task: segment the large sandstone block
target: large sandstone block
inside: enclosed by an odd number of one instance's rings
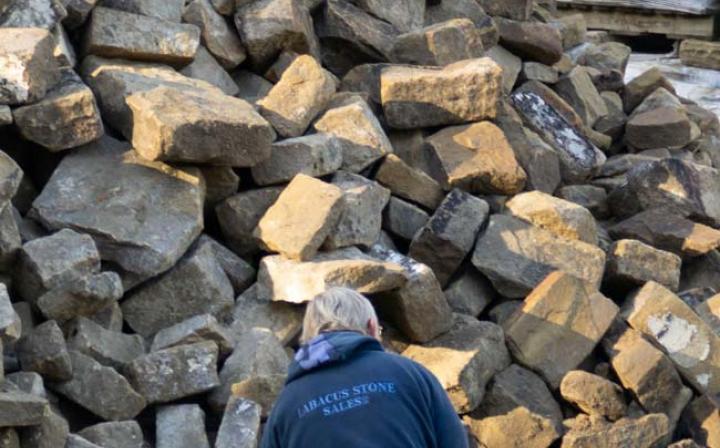
[[[479,0],[478,2],[487,13],[493,16],[499,16],[521,21],[525,21],[529,19],[532,11],[533,2],[529,0]]]
[[[24,175],[23,171],[14,160],[5,152],[0,150],[0,208],[3,208],[13,199],[20,188]]]
[[[184,0],[167,0],[160,2],[153,0],[99,0],[99,6],[102,6],[141,15],[178,23],[181,21],[183,8],[184,4]]]
[[[340,219],[343,208],[345,207],[342,190],[335,186],[299,173],[282,192],[275,203],[265,213],[253,233],[269,250],[278,252],[288,257],[301,260],[307,260],[312,258]]]
[[[35,28],[0,28],[0,104],[19,105],[35,102],[43,97],[49,89],[53,87],[60,77],[57,65],[53,56],[54,40],[51,34],[46,30]]]
[[[484,121],[475,124],[446,128],[426,138],[430,169],[434,178],[441,182],[445,189],[458,188],[474,193],[514,195],[524,188],[527,175],[516,160],[514,152],[503,131],[490,122]]]
[[[495,375],[507,367],[511,361],[505,343],[502,328],[490,322],[481,322],[466,316],[456,315],[453,327],[446,333],[423,345],[410,345],[402,354],[429,369],[438,379],[447,392],[453,405],[458,413],[466,413],[475,409],[483,400],[486,386]]]
[[[105,57],[183,65],[193,61],[200,42],[200,29],[194,25],[176,23],[156,18],[103,7],[96,7],[93,11],[85,37],[85,45],[87,53]]]
[[[508,342],[508,347],[517,361],[541,374],[552,388],[557,388],[567,372],[575,369],[592,351],[606,332],[618,312],[618,307],[610,300],[597,291],[596,287],[583,280],[558,271],[551,274],[526,298],[524,304],[503,325]]]
[[[57,0],[17,0],[12,2],[3,3],[2,14],[0,18],[0,27],[5,28],[41,28],[46,30],[50,30],[60,22],[68,15],[63,1]]]
[[[702,446],[713,447],[720,446],[720,415],[717,404],[712,402],[707,396],[701,396],[693,401],[687,408],[683,414],[682,420],[683,424],[683,428],[696,442]]]
[[[433,68],[398,66],[392,66],[383,70],[380,78],[382,103],[386,119],[389,125],[394,128],[407,129],[467,123],[495,117],[497,101],[501,93],[502,69],[488,57],[458,62],[442,68]]]
[[[18,359],[23,370],[36,372],[51,381],[66,381],[73,378],[73,369],[65,340],[62,331],[55,321],[47,321],[44,323],[26,331],[16,346]]]
[[[583,67],[576,67],[569,73],[558,80],[554,87],[557,93],[571,105],[580,116],[585,124],[590,127],[594,126],[600,118],[606,117],[609,113],[607,106],[593,83],[587,70]]]
[[[687,65],[718,70],[720,67],[720,47],[714,42],[708,42],[692,39],[687,39],[682,41],[679,51],[679,56],[683,63]]]
[[[406,281],[403,268],[394,261],[383,262],[366,255],[357,248],[351,247],[329,252],[320,253],[308,261],[302,262],[286,258],[280,255],[266,257],[262,259],[258,274],[258,296],[272,300],[299,303],[307,302],[330,287],[348,287],[364,294],[373,294],[401,287]]]
[[[60,151],[80,146],[100,138],[105,133],[100,112],[93,93],[71,69],[63,69],[59,83],[54,87],[38,102],[17,108],[13,112],[13,118],[21,133],[25,138],[39,144],[52,151]]]
[[[427,174],[408,165],[401,159],[392,153],[386,156],[375,175],[375,179],[380,183],[389,189],[395,195],[418,204],[430,210],[436,209],[445,196],[441,185],[433,179]]]
[[[608,252],[607,277],[609,282],[627,286],[640,286],[649,281],[655,281],[674,291],[679,289],[682,259],[676,255],[660,250],[636,240],[620,240],[613,243]]]
[[[180,73],[191,78],[205,81],[215,86],[221,90],[227,95],[231,96],[235,96],[239,93],[240,89],[229,73],[224,69],[210,52],[202,45],[198,49],[194,61],[182,69]]]
[[[391,233],[395,236],[408,240],[412,240],[417,232],[426,224],[430,217],[424,210],[410,203],[393,196],[392,195],[383,213],[383,221],[382,223],[383,229]]]
[[[513,217],[501,215],[492,215],[486,232],[479,237],[472,260],[473,264],[490,279],[497,290],[506,297],[515,298],[523,298],[551,273],[556,270],[562,270],[586,281],[594,287],[599,287],[602,279],[605,263],[605,253],[597,247],[580,241],[564,239],[547,230],[539,228]]]
[[[209,314],[195,316],[177,324],[159,331],[154,337],[149,352],[153,352],[177,346],[198,343],[198,342],[209,341],[215,342],[218,346],[220,356],[225,356],[232,352],[234,345],[232,338],[228,330],[219,323],[215,317]]]
[[[122,372],[126,365],[135,359],[145,354],[145,342],[142,336],[136,334],[132,335],[108,330],[96,323],[86,318],[80,317],[71,323],[69,327],[67,344],[70,349],[88,355],[103,365],[115,368],[118,372]]]
[[[259,222],[268,209],[273,205],[283,190],[283,187],[272,187],[246,191],[230,197],[216,206],[216,212],[221,230],[229,248],[241,256],[251,256],[260,252],[259,242],[253,236],[253,232]]]
[[[156,448],[210,448],[205,427],[205,413],[199,405],[195,404],[183,404],[179,405],[173,405],[163,406],[158,409],[156,416]]]
[[[687,145],[699,136],[690,119],[684,111],[673,107],[660,107],[645,112],[632,115],[627,122],[625,132],[625,139],[629,145],[638,150],[662,148],[681,148]]]
[[[47,399],[30,394],[18,391],[0,392],[0,424],[3,427],[21,427],[32,426],[40,424],[45,416],[50,412]]]
[[[652,448],[666,445],[671,434],[671,429],[666,416],[662,414],[650,414],[637,419],[624,419],[612,424],[600,419],[593,419],[582,415],[575,419],[573,427],[563,438],[561,448],[588,448],[592,447],[607,448],[624,446],[642,448]]]
[[[605,378],[579,370],[570,372],[563,378],[560,389],[563,399],[573,404],[588,415],[599,415],[607,417],[610,421],[615,421],[623,417],[628,409],[623,394],[623,388]]]
[[[85,428],[78,432],[79,436],[91,443],[98,446],[112,448],[142,448],[145,444],[142,428],[140,426],[137,421],[130,420],[124,421],[115,421],[99,423]]]
[[[357,3],[361,8],[378,17],[392,24],[400,31],[406,32],[418,29],[424,24],[425,17],[425,2],[421,0],[359,0]]]
[[[407,64],[430,66],[443,66],[463,60],[476,58],[482,55],[483,51],[479,33],[473,22],[468,19],[456,19],[431,25],[423,29],[406,33],[399,36],[394,44],[392,58],[395,62]]]
[[[632,327],[642,333],[666,352],[684,378],[696,388],[716,400],[720,398],[720,337],[681,299],[669,290],[655,282],[648,282],[645,286],[629,298],[624,305],[622,313],[623,317]]]
[[[113,272],[104,272],[102,273],[83,276],[52,289],[39,297],[36,304],[40,311],[46,318],[64,322],[79,316],[91,317],[113,305],[117,305],[117,301],[122,298],[124,292],[121,277]]]
[[[246,58],[246,53],[244,48],[237,33],[225,20],[223,16],[219,14],[208,0],[194,0],[187,5],[183,14],[183,20],[188,23],[198,26],[201,30],[201,37],[204,44],[208,50],[218,61],[225,69],[233,69],[243,62]]]
[[[259,115],[249,103],[233,97],[207,94],[199,95],[170,87],[161,86],[153,89],[132,94],[125,100],[132,111],[133,125],[132,141],[135,150],[145,159],[153,160],[244,167],[253,166],[270,156],[270,146],[276,135],[269,123]]]
[[[524,59],[528,59],[548,65],[553,65],[561,59],[563,52],[562,38],[558,30],[551,25],[538,22],[523,22],[505,19],[496,19],[500,35],[500,43],[507,49]]]
[[[229,400],[224,412],[221,424],[219,428],[215,446],[217,448],[252,448],[256,446],[258,437],[260,433],[260,426],[261,410],[258,404],[240,397],[233,396]]]
[[[286,302],[272,301],[267,296],[259,297],[257,293],[259,289],[257,285],[253,285],[241,295],[237,299],[230,330],[235,340],[249,332],[254,328],[265,328],[271,331],[281,342],[285,346],[292,344],[301,333],[304,310],[303,306]]]
[[[491,416],[478,420],[473,420],[466,418],[470,431],[486,448],[502,448],[510,446],[521,446],[531,448],[546,448],[552,445],[559,435],[550,420],[533,412],[527,408],[519,406],[503,414]]]
[[[64,158],[33,205],[31,215],[50,229],[71,227],[93,235],[103,260],[115,262],[124,269],[147,278],[163,272],[173,266],[200,233],[203,226],[203,207],[205,188],[200,172],[194,168],[176,169],[157,162],[149,162],[136,157],[127,144],[106,137]]]

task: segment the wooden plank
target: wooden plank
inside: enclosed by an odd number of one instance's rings
[[[715,18],[711,16],[699,16],[664,14],[651,14],[634,12],[618,8],[612,9],[599,9],[595,8],[587,10],[569,9],[558,9],[558,15],[569,15],[581,12],[586,20],[588,29],[605,30],[614,34],[625,35],[658,34],[687,38],[712,39],[716,34]]]
[[[641,9],[651,11],[682,13],[698,15],[708,15],[718,10],[718,0],[557,0],[558,4],[571,6],[576,5],[583,5],[609,7],[621,7]]]

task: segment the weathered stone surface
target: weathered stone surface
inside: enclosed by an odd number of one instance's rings
[[[572,185],[562,187],[556,191],[556,195],[560,198],[577,204],[591,212],[595,218],[600,219],[608,218],[609,212],[607,198],[607,194],[604,189],[590,185]]]
[[[399,63],[429,66],[443,66],[463,60],[476,58],[482,55],[483,49],[479,34],[473,22],[468,19],[456,19],[431,25],[423,29],[400,35],[395,42],[392,51],[392,60]]]
[[[403,32],[407,32],[415,30],[419,28],[424,24],[425,2],[421,0],[359,0],[357,3],[361,8],[373,15],[392,24],[399,30]]]
[[[558,80],[554,87],[557,93],[570,104],[581,117],[587,126],[593,127],[600,118],[607,116],[609,112],[607,106],[594,85],[587,71],[584,67],[577,67],[569,73]]]
[[[540,373],[553,388],[557,388],[566,373],[576,368],[593,350],[609,327],[618,312],[617,306],[587,282],[558,271],[551,274],[527,297],[522,307],[513,314],[503,325],[510,350],[517,361]]]
[[[683,428],[699,445],[710,447],[716,447],[720,442],[720,416],[717,405],[712,402],[707,396],[701,396],[693,401],[686,409],[682,416]]]
[[[720,59],[717,45],[712,42],[708,42],[692,39],[686,39],[680,44],[679,55],[684,65],[713,69],[720,69]]]
[[[401,159],[393,154],[388,154],[375,175],[376,180],[388,188],[395,195],[416,203],[428,209],[433,210],[437,208],[444,197],[444,193],[441,186],[429,176],[423,172],[415,169],[409,166]]]
[[[19,105],[34,102],[42,98],[46,93],[59,79],[59,71],[53,55],[54,39],[48,31],[35,28],[0,28],[0,69],[2,73],[0,80],[2,87],[0,91],[0,104]]]
[[[488,305],[494,300],[496,295],[489,281],[473,267],[467,265],[460,273],[447,287],[444,291],[444,293],[453,312],[475,316],[479,316]]]
[[[208,245],[201,245],[191,249],[178,263],[175,267],[160,277],[134,290],[122,303],[123,316],[131,328],[145,337],[149,337],[161,330],[181,322],[196,315],[208,313],[220,317],[229,315],[233,305],[234,293],[232,285],[216,258],[213,249]]]
[[[17,347],[18,357],[23,370],[37,372],[47,379],[55,381],[65,381],[73,378],[73,370],[70,357],[62,331],[55,321],[48,321],[27,332],[18,342]]]
[[[345,207],[337,224],[325,242],[324,247],[331,250],[356,245],[368,247],[375,243],[380,236],[383,210],[386,206],[390,198],[390,191],[376,183],[361,176],[345,171],[340,171],[333,177],[332,184],[337,186],[343,191]]]
[[[532,1],[526,0],[479,0],[478,2],[487,13],[493,16],[499,16],[522,21],[528,20],[532,11]]]
[[[501,129],[489,122],[481,122],[470,125],[446,128],[427,138],[426,142],[429,148],[430,166],[432,174],[446,189],[459,188],[475,193],[516,195],[525,186],[526,174],[516,161],[513,150]]]
[[[59,411],[51,407],[49,412],[44,416],[40,425],[20,429],[20,439],[23,446],[31,446],[37,448],[53,448],[65,445],[69,431],[69,426],[68,422]]]
[[[88,319],[79,317],[69,326],[67,342],[69,348],[89,356],[105,366],[113,367],[120,373],[128,363],[145,354],[145,343],[141,335],[131,335],[108,330]]]
[[[2,15],[0,18],[0,27],[5,28],[41,28],[46,30],[50,30],[68,15],[62,1],[54,0],[19,0],[11,3],[4,4],[2,10]]]
[[[269,331],[265,329],[254,329],[239,338],[233,353],[226,361],[220,373],[220,386],[212,391],[208,399],[210,406],[219,412],[224,410],[231,396],[240,396],[258,403],[262,408],[262,416],[269,415],[273,403],[277,397],[282,387],[290,361],[287,354],[278,339]]]
[[[562,238],[580,241],[594,245],[598,244],[597,228],[595,220],[591,213],[583,207],[538,191],[519,194],[506,203],[506,207],[509,214],[526,221],[540,228],[545,229]]]
[[[694,222],[671,210],[660,208],[645,211],[615,225],[609,229],[610,235],[616,239],[636,239],[659,249],[668,251],[685,256],[695,257],[707,254],[720,246],[720,232],[708,226]]]
[[[313,30],[313,24],[308,9],[300,2],[296,0],[261,0],[244,4],[239,3],[235,18],[235,23],[250,60],[255,67],[260,68],[270,65],[282,50],[291,50],[301,54],[309,54],[319,59],[319,44]]]
[[[182,405],[161,406],[158,410],[156,416],[156,448],[210,448],[205,428],[205,414],[198,404],[186,404]]]
[[[4,105],[0,105],[0,126],[7,126],[12,124],[13,123],[13,119],[12,112],[10,106]]]
[[[610,282],[636,286],[641,286],[649,281],[655,281],[674,291],[678,291],[680,280],[680,271],[682,260],[677,255],[660,250],[636,240],[621,240],[614,242],[608,253],[607,268],[607,278]]]
[[[524,81],[537,81],[549,84],[556,84],[559,79],[559,72],[554,66],[550,66],[536,62],[529,61],[522,64],[522,70],[519,77]]]
[[[698,314],[713,330],[716,334],[720,335],[720,294],[716,294],[693,307]]]
[[[563,398],[588,414],[602,415],[613,421],[617,420],[625,416],[627,405],[623,396],[623,389],[619,386],[602,377],[579,370],[568,372],[561,382],[560,389]]]
[[[218,346],[213,342],[201,342],[194,344],[180,346],[154,352],[136,359],[126,367],[126,375],[137,391],[144,396],[149,404],[170,402],[175,400],[209,391],[216,387],[220,384],[217,373]]]
[[[496,45],[486,51],[486,56],[490,58],[498,64],[502,69],[503,92],[507,94],[511,92],[515,85],[521,72],[523,63],[521,58],[510,52],[500,45]]]
[[[134,390],[125,378],[112,368],[103,366],[90,357],[75,351],[69,351],[72,364],[73,377],[70,381],[50,384],[53,390],[105,420],[114,421],[119,421],[133,418],[145,408],[146,402],[144,398]]]
[[[453,405],[458,413],[466,413],[476,408],[483,400],[486,385],[495,374],[506,368],[511,362],[505,343],[502,329],[497,325],[487,322],[480,322],[466,316],[456,315],[454,324],[450,331],[423,345],[411,345],[404,351],[403,355],[421,364],[430,370],[438,379],[447,392]]]
[[[559,437],[551,421],[535,413],[524,407],[517,407],[504,414],[486,417],[480,420],[466,419],[470,427],[470,432],[485,446],[489,448],[499,448],[511,446],[521,446],[531,448],[547,448]]]
[[[85,428],[78,433],[79,435],[92,443],[99,445],[106,448],[142,448],[144,445],[144,440],[142,430],[139,424],[135,421],[125,421],[109,422],[101,423]]]
[[[606,162],[606,156],[573,127],[553,105],[549,103],[537,93],[531,92],[516,91],[511,97],[512,103],[523,117],[523,121],[555,149],[560,159],[562,176],[565,181],[572,183],[578,183],[593,175]]]
[[[715,398],[720,396],[720,337],[686,304],[669,290],[654,282],[648,282],[645,286],[627,300],[624,305],[622,315],[631,326],[642,333],[659,346],[666,352],[684,378],[697,389]]]
[[[184,3],[182,0],[169,0],[161,2],[157,2],[152,0],[99,0],[99,6],[102,6],[145,16],[161,19],[172,22],[181,22]]]
[[[233,315],[233,322],[230,329],[236,341],[246,333],[250,332],[253,328],[264,328],[270,330],[281,342],[285,346],[293,342],[301,332],[304,313],[304,307],[295,304],[277,301],[271,301],[269,297],[257,297],[258,285],[254,285],[238,297]]]
[[[223,17],[219,14],[208,0],[194,0],[187,5],[183,14],[183,20],[188,23],[196,25],[200,28],[202,41],[209,51],[225,69],[230,69],[235,68],[243,62],[246,58],[246,53],[238,35],[228,24]]]
[[[417,232],[426,224],[430,217],[424,210],[408,202],[402,200],[395,197],[391,197],[389,202],[383,213],[383,221],[382,225],[384,229],[399,237],[408,240],[412,240]]]
[[[228,166],[201,166],[200,169],[206,184],[206,193],[205,202],[206,210],[216,207],[218,204],[238,192],[240,185],[240,178],[235,172],[233,168]]]
[[[404,270],[396,263],[391,261],[383,262],[366,255],[356,248],[344,248],[336,251],[317,254],[313,259],[303,262],[286,258],[280,255],[266,257],[261,261],[258,276],[258,296],[273,300],[300,303],[307,302],[329,287],[348,287],[365,294],[382,292],[400,287],[405,283]]]
[[[231,396],[225,409],[215,444],[215,448],[252,448],[256,446],[260,428],[261,408],[258,404],[240,397]]]
[[[21,392],[2,392],[0,395],[0,426],[5,427],[19,427],[32,426],[40,424],[45,416],[50,412],[48,402],[45,398],[39,397]]]
[[[561,239],[548,230],[538,228],[516,218],[500,215],[492,215],[486,232],[479,237],[472,260],[473,264],[490,279],[497,290],[506,297],[515,298],[523,298],[550,273],[559,269],[584,280],[598,288],[604,271],[605,255],[599,248],[580,241]]]
[[[283,73],[282,77],[264,98],[257,103],[260,112],[273,126],[278,133],[285,137],[297,137],[304,134],[311,122],[326,106],[337,89],[338,85],[336,78],[322,67],[312,56],[302,55],[297,57]]]
[[[500,41],[502,45],[510,51],[524,59],[528,59],[548,65],[552,65],[559,61],[563,52],[562,38],[558,30],[551,25],[538,22],[521,22],[504,19],[496,19],[500,35]]]
[[[211,53],[203,46],[200,45],[198,49],[193,62],[182,69],[180,73],[188,77],[205,81],[215,86],[227,95],[232,96],[238,95],[239,87],[228,72],[224,69]]]
[[[0,339],[6,343],[11,343],[16,341],[20,338],[22,331],[22,323],[20,315],[14,309],[8,293],[7,287],[4,283],[0,283]]]
[[[433,68],[394,66],[384,69],[380,77],[382,103],[386,120],[392,128],[406,129],[456,124],[481,120],[495,117],[497,101],[501,92],[502,72],[501,68],[489,58],[480,58],[455,63],[442,68]]]
[[[333,173],[339,169],[343,162],[343,144],[341,140],[330,134],[312,134],[304,136],[287,139],[274,143],[271,148],[269,157],[252,167],[252,176],[257,184],[263,186],[282,183],[291,181],[296,175],[301,174],[313,177],[321,177]]]
[[[96,102],[93,93],[71,69],[62,69],[60,82],[54,87],[38,102],[17,108],[13,112],[13,118],[24,138],[39,144],[52,151],[59,151],[83,145],[99,138],[104,134],[104,129]]]
[[[630,113],[649,95],[657,89],[662,87],[674,94],[675,91],[672,85],[662,73],[658,67],[654,67],[646,71],[627,83],[623,92],[623,100],[625,112]]]
[[[19,253],[22,247],[23,239],[20,230],[20,226],[15,216],[16,210],[12,204],[4,203],[0,203],[0,271],[10,271],[15,267]]]
[[[250,256],[257,254],[260,250],[258,241],[253,237],[253,232],[259,222],[268,209],[273,205],[283,190],[282,186],[246,191],[230,197],[216,207],[216,211],[221,230],[229,247],[236,253],[242,256]]]
[[[70,227],[93,235],[103,260],[113,261],[126,270],[144,276],[155,276],[173,266],[201,231],[203,223],[204,182],[196,169],[175,169],[163,164],[144,161],[128,151],[129,146],[111,138],[106,137],[64,158],[39,197],[35,200],[31,214],[50,229]],[[112,196],[107,196],[107,192],[112,189]],[[106,198],[102,202],[96,198]]]
[[[46,318],[63,322],[78,316],[92,316],[117,302],[123,295],[123,288],[121,279],[116,273],[110,272],[84,276],[52,289],[39,297],[36,304]]]
[[[452,312],[440,285],[431,269],[425,265],[417,262],[410,258],[376,244],[371,249],[370,254],[377,259],[396,265],[400,265],[404,271],[404,275],[407,280],[401,287],[380,294],[380,299],[374,303],[379,307],[380,313],[395,325],[407,339],[414,342],[425,343],[448,331],[453,323]]]
[[[662,107],[632,116],[627,122],[625,138],[628,143],[639,150],[670,147],[675,148],[683,147],[692,141],[694,137],[691,122],[684,111],[667,107]]]
[[[271,127],[246,101],[225,96],[199,95],[169,87],[163,86],[130,95],[126,100],[133,113],[133,142],[135,150],[147,160],[206,163],[219,165],[252,166],[265,159],[270,153],[270,146],[275,136]]]
[[[583,14],[573,14],[560,17],[553,23],[559,30],[561,34],[563,42],[563,48],[566,50],[570,49],[584,43],[587,38],[587,24]]]
[[[408,256],[430,267],[441,285],[446,285],[449,280],[472,249],[475,243],[477,235],[489,214],[489,205],[484,201],[459,190],[453,190],[446,197],[426,224],[414,237],[410,245]]]
[[[22,297],[29,301],[33,302],[48,290],[63,286],[68,283],[99,271],[100,267],[99,253],[93,240],[89,235],[78,233],[69,229],[64,229],[52,235],[31,241],[23,245],[16,268],[16,285]]]
[[[638,419],[624,419],[612,424],[599,420],[581,416],[570,431],[563,437],[562,448],[575,448],[588,447],[606,448],[624,446],[629,446],[641,448],[650,448],[664,445],[670,434],[670,430],[667,418],[664,414],[651,414]]]
[[[492,21],[491,17],[487,15],[483,9],[476,0],[459,0],[451,2],[426,2],[425,24],[434,24],[458,18],[469,18],[479,28]],[[489,49],[492,45],[485,47]],[[497,41],[497,35],[494,40]]]
[[[96,7],[93,11],[85,38],[86,53],[105,57],[183,65],[191,62],[195,56],[200,42],[200,29],[194,25],[174,23],[169,21],[104,7]]]
[[[393,152],[393,148],[381,125],[367,103],[358,101],[328,110],[312,126],[319,132],[324,132],[335,136],[341,141],[343,164],[343,169],[353,172],[359,172],[386,154]]]
[[[218,347],[220,355],[226,355],[232,352],[234,344],[229,333],[224,327],[220,325],[215,317],[209,314],[205,314],[192,317],[184,321],[160,331],[154,336],[150,350],[152,352],[182,345],[186,345],[206,341],[212,341],[216,343]]]
[[[335,186],[299,173],[282,192],[275,203],[270,207],[260,220],[253,234],[270,250],[279,252],[291,258],[302,260],[311,259],[336,225],[345,206],[342,190]]]
[[[631,52],[631,48],[619,42],[608,42],[597,45],[591,45],[583,54],[579,61],[583,65],[603,71],[616,70],[624,74]]]

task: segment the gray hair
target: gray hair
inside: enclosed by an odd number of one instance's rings
[[[321,333],[331,331],[356,331],[368,335],[368,322],[372,320],[377,325],[378,319],[375,311],[369,300],[354,290],[346,288],[336,287],[327,290],[317,296],[308,304],[303,323],[303,331],[301,337],[301,343],[307,343]]]

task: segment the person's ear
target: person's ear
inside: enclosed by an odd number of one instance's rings
[[[369,319],[367,323],[367,331],[368,335],[378,340],[381,340],[381,331],[379,325],[375,320],[371,319]]]

